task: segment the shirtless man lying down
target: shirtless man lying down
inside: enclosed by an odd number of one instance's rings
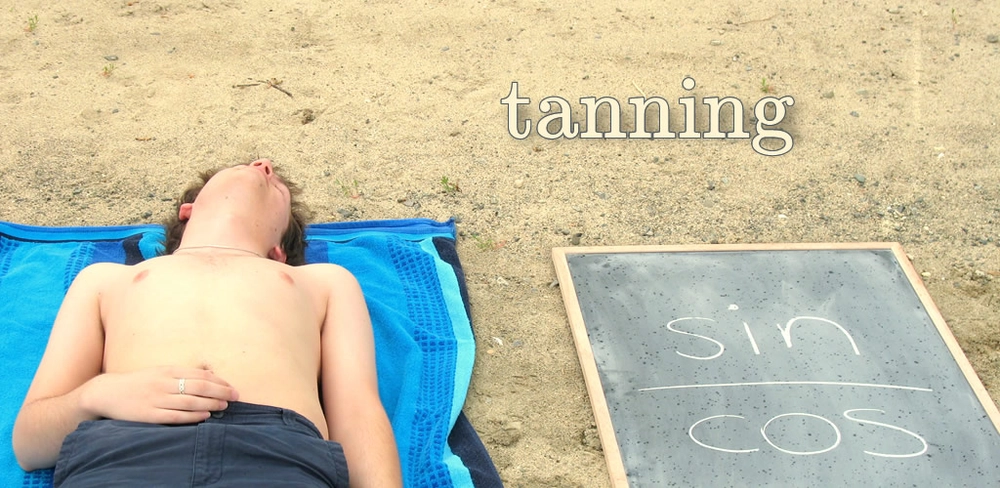
[[[303,225],[291,185],[276,174],[270,160],[260,160],[208,174],[183,197],[173,226],[168,226],[167,254],[132,266],[103,263],[84,268],[70,287],[53,326],[48,345],[14,426],[13,441],[16,457],[25,471],[56,466],[55,483],[65,486],[264,486],[345,486],[350,466],[350,486],[401,486],[400,466],[393,434],[378,393],[372,328],[360,287],[350,272],[333,264],[297,265],[303,262]]]

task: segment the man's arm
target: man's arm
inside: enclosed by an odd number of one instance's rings
[[[324,280],[331,285],[322,335],[321,380],[325,414],[331,439],[341,444],[348,462],[351,487],[402,487],[402,478],[397,448],[389,420],[379,397],[375,358],[373,331],[363,294],[355,278],[342,267],[324,267]]]
[[[13,446],[19,464],[27,471],[54,466],[63,438],[83,421],[98,418],[95,414],[86,410],[81,403],[82,385],[100,373],[103,359],[104,337],[99,308],[99,285],[101,278],[111,272],[110,265],[95,265],[82,270],[68,290],[53,326],[47,347],[14,425]]]
[[[203,370],[186,368],[154,368],[126,374],[103,374],[104,338],[100,300],[103,285],[121,271],[120,265],[96,264],[82,270],[68,290],[52,328],[47,347],[14,425],[13,446],[18,463],[27,471],[54,466],[64,438],[83,421],[106,418],[162,423],[187,423],[201,421],[209,415],[209,411],[225,408],[225,400],[236,400],[236,393],[226,382]],[[178,378],[187,378],[186,395],[180,395],[178,391]]]

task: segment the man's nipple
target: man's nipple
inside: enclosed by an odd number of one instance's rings
[[[149,274],[149,270],[148,269],[144,270],[143,270],[136,274],[133,278],[132,283],[137,283],[143,280]]]

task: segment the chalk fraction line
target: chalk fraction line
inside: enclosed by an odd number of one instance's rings
[[[832,386],[855,387],[879,388],[926,392],[932,392],[933,390],[929,388],[906,386],[878,384],[824,381],[768,381],[766,382],[726,383],[681,385],[641,388],[636,391],[643,392],[666,390],[688,389],[703,388],[718,388],[752,386]]]

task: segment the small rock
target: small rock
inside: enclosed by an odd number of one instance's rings
[[[302,125],[308,124],[314,121],[316,118],[315,112],[311,109],[306,108],[301,111],[301,117],[300,121]]]
[[[720,46],[724,43],[720,40],[713,40],[709,43],[713,46]]]
[[[493,433],[493,441],[498,444],[504,446],[510,446],[517,442],[522,437],[523,426],[520,421],[511,421],[507,422],[504,422],[498,430]]]
[[[107,55],[103,57],[105,58],[104,59],[111,62],[118,61],[118,56],[114,55]]]
[[[523,187],[524,185],[524,180],[522,179],[516,179],[514,182],[514,187],[519,189]]]
[[[866,182],[866,176],[862,174],[859,173],[854,175],[854,178],[859,184],[864,185]]]
[[[887,9],[887,12],[891,14],[900,14],[901,12],[901,8],[899,7],[895,8],[891,8]]]
[[[575,246],[580,244],[582,233],[574,233],[570,240],[571,245]]]
[[[147,211],[142,214],[142,218],[147,219],[151,217],[152,216],[152,212],[151,211]]]
[[[851,111],[850,114],[853,117],[859,117],[859,113],[856,111]]]
[[[927,278],[931,276],[931,273],[928,271],[923,271],[925,272],[921,272],[921,276],[925,278]]]
[[[581,444],[587,447],[596,451],[600,451],[602,448],[598,431],[595,427],[591,427],[583,431],[581,438]]]
[[[989,43],[995,43],[993,44],[1000,42],[1000,37],[998,37],[998,35],[993,34],[986,36],[986,41]]]
[[[822,98],[826,99],[830,99],[834,98],[835,95],[833,91],[827,91],[829,92],[825,92],[822,94]]]

